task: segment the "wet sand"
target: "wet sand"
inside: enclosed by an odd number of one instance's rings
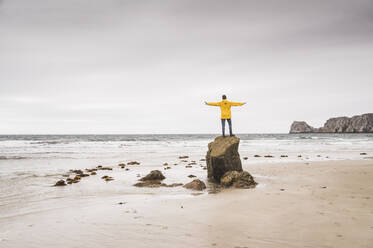
[[[58,197],[48,202],[48,206],[34,205],[41,210],[33,209],[32,214],[26,212],[22,215],[5,217],[0,220],[0,247],[277,247],[373,247],[373,161],[369,160],[268,164],[244,164],[244,169],[255,175],[262,175],[255,178],[259,184],[256,189],[228,189],[216,194],[194,194],[190,191],[186,191],[185,195],[175,194],[157,194],[148,190],[146,194],[135,193],[122,195],[120,190],[115,194],[97,196],[93,194],[80,198],[59,200]]]

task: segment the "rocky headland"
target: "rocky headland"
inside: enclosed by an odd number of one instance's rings
[[[369,113],[361,115],[357,115],[350,118],[348,117],[341,117],[331,118],[327,120],[323,127],[315,128],[309,125],[303,121],[294,121],[291,126],[289,133],[373,133],[373,113]]]

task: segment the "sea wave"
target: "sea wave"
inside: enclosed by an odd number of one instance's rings
[[[67,144],[71,142],[64,141],[60,141],[56,140],[54,141],[42,141],[30,142],[30,144],[38,144],[45,145],[43,144],[47,145],[62,144]]]
[[[17,160],[24,159],[28,159],[31,157],[17,156],[0,156],[0,160]]]

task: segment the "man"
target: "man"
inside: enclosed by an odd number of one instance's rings
[[[222,97],[222,101],[216,103],[212,102],[205,102],[206,105],[215,106],[219,106],[221,110],[221,114],[222,132],[224,138],[225,136],[225,121],[227,120],[229,127],[230,136],[234,136],[232,132],[231,113],[231,106],[241,106],[245,104],[247,103],[245,103],[231,102],[226,99],[226,95],[223,95]]]

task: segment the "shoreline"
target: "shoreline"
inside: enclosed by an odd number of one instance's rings
[[[243,164],[243,169],[260,176],[255,178],[259,184],[256,189],[226,189],[216,194],[211,194],[188,191],[184,194],[175,194],[169,193],[161,194],[151,193],[147,190],[131,194],[121,194],[116,187],[111,195],[95,195],[93,191],[90,196],[66,200],[57,198],[46,202],[50,208],[23,215],[0,219],[0,244],[10,248],[24,246],[35,247],[75,247],[78,242],[78,247],[116,247],[122,245],[138,247],[299,247],[371,247],[373,243],[373,182],[373,160],[346,160],[321,162],[293,163]]]

